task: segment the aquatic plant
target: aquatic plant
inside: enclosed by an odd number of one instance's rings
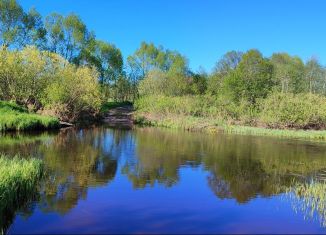
[[[11,158],[0,154],[0,230],[3,233],[10,222],[16,209],[17,209],[26,203],[33,196],[36,191],[36,187],[39,180],[43,174],[43,165],[41,160],[35,159],[23,159],[18,156]]]

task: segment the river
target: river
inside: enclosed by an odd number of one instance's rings
[[[12,221],[7,233],[268,233],[325,233],[323,211],[316,211],[311,214],[305,208],[305,201],[289,190],[295,183],[316,181],[320,180],[326,167],[326,143],[280,138],[225,134],[208,134],[156,128],[136,128],[132,130],[111,129],[103,126],[83,129],[67,129],[51,133],[29,134],[7,134],[0,137],[0,152],[25,156],[32,156],[43,159],[47,172],[46,176],[39,186],[39,196],[18,211]]]

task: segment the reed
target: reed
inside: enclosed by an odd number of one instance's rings
[[[35,159],[23,159],[16,155],[13,159],[3,155],[0,155],[0,227],[3,233],[10,222],[11,218],[16,210],[23,205],[35,195],[36,189],[37,184],[43,174],[43,165],[41,160]]]

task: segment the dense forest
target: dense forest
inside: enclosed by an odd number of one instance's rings
[[[301,58],[284,53],[275,53],[267,58],[258,50],[252,49],[245,52],[229,51],[218,60],[212,72],[208,73],[204,71],[195,72],[190,69],[188,59],[179,52],[149,43],[143,42],[133,54],[125,58],[115,45],[97,39],[95,33],[88,28],[77,14],[62,15],[53,13],[43,18],[34,8],[26,12],[16,0],[0,0],[0,7],[0,100],[11,101],[24,106],[31,111],[55,116],[62,120],[74,121],[87,117],[98,115],[104,103],[110,101],[135,101],[135,107],[144,114],[153,113],[166,116],[175,115],[210,118],[235,124],[282,128],[324,129],[326,121],[326,70],[315,57],[304,62]]]

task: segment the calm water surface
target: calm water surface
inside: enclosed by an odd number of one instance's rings
[[[304,201],[287,191],[296,183],[318,180],[326,168],[326,144],[320,143],[274,138],[233,135],[193,133],[153,128],[141,128],[133,130],[120,130],[103,127],[96,127],[87,129],[73,130],[65,130],[55,133],[46,133],[31,135],[6,135],[0,137],[0,151],[11,154],[18,153],[24,156],[32,155],[44,160],[48,172],[47,176],[41,183],[39,197],[17,212],[7,233],[201,233],[325,233],[323,211],[316,211],[312,214],[305,210]]]

